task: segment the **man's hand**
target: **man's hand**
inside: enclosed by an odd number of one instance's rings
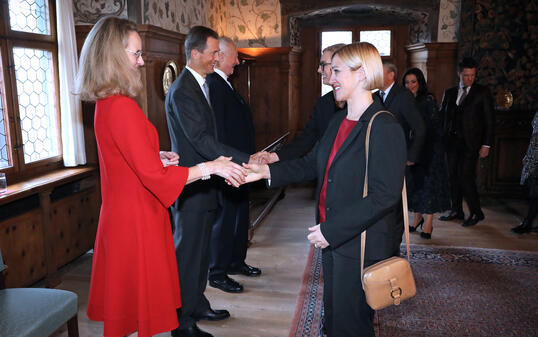
[[[249,164],[270,164],[279,161],[279,158],[277,154],[273,152],[274,153],[270,153],[265,151],[260,151],[250,156]]]
[[[160,151],[159,155],[162,163],[163,167],[172,166],[177,166],[179,163],[179,156],[177,153],[173,152],[164,151]]]
[[[307,238],[310,242],[312,245],[313,243],[316,248],[325,248],[329,246],[330,245],[324,237],[320,229],[320,225],[319,224],[312,227],[307,228],[310,232],[310,233],[307,237]]]
[[[269,168],[267,164],[243,164],[243,167],[246,169],[247,175],[245,179],[245,183],[247,183],[257,181],[263,179],[270,179],[270,172]]]
[[[411,166],[415,165],[415,162],[407,161],[406,164],[407,166]]]
[[[479,156],[480,158],[484,158],[488,156],[489,154],[489,150],[490,148],[486,146],[482,146],[480,150],[479,151]]]

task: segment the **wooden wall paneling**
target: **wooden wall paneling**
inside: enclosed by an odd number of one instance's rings
[[[319,65],[319,61],[321,54],[321,31],[316,27],[303,27],[301,30],[301,42],[302,46],[301,51],[302,52],[301,59],[300,72],[301,84],[300,89],[300,108],[298,114],[298,130],[302,131],[311,114],[317,100],[321,95],[321,76],[316,72]]]
[[[429,75],[427,80],[429,89],[436,97],[439,104],[441,104],[443,94],[446,89],[458,84],[457,67],[457,43],[425,43],[428,50],[427,72]]]
[[[526,152],[532,132],[531,122],[535,112],[520,110],[510,110],[508,111],[495,111],[495,136],[493,145],[490,151],[490,155],[485,159],[480,161],[480,165],[478,173],[478,188],[480,193],[495,196],[526,198],[527,189],[519,184],[522,167],[522,160]]]
[[[241,86],[249,88],[250,105],[253,115],[254,126],[256,131],[256,148],[261,149],[265,147],[290,129],[290,123],[295,123],[295,117],[289,114],[296,108],[290,108],[289,104],[297,104],[298,96],[290,98],[294,94],[290,91],[298,86],[297,79],[291,80],[290,73],[297,74],[295,70],[290,70],[290,57],[293,61],[294,67],[298,66],[296,51],[291,54],[291,48],[281,47],[279,48],[239,48],[240,56],[248,58],[252,61],[247,62],[247,67],[237,69],[237,78],[250,79],[249,84]],[[246,70],[250,77],[242,75]]]
[[[302,127],[300,112],[301,112],[300,108],[301,78],[301,50],[294,48],[289,52],[289,64],[288,77],[287,81],[289,82],[288,95],[288,128],[291,137],[295,137],[298,129]]]
[[[35,210],[7,220],[0,222],[0,245],[5,262],[9,267],[5,282],[7,287],[14,287],[27,286],[43,278],[47,272],[43,234],[42,220],[40,210]]]
[[[94,187],[86,191],[69,197],[63,198],[55,202],[51,206],[51,217],[54,224],[54,259],[56,267],[60,267],[73,260],[93,247],[94,242],[97,229],[97,217],[88,215],[97,214],[98,196],[97,189]]]
[[[161,150],[170,150],[171,146],[166,119],[165,106],[165,97],[162,84],[162,78],[165,65],[170,60],[174,60],[178,66],[178,75],[185,66],[184,43],[186,35],[166,30],[152,25],[138,25],[139,33],[142,39],[142,43],[145,54],[145,65],[143,68],[143,80],[145,85],[143,93],[138,100],[142,109],[146,114],[148,118],[156,128],[158,133]]]

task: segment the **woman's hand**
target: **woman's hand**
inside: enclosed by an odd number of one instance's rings
[[[215,174],[225,179],[227,183],[237,187],[245,183],[245,178],[247,175],[247,170],[239,165],[231,161],[232,157],[227,157],[221,156],[213,161],[205,163],[209,171],[209,174]]]
[[[312,227],[307,228],[309,229],[310,233],[307,237],[307,238],[310,242],[312,245],[313,243],[316,248],[325,248],[329,246],[329,244],[325,238],[324,237],[320,229],[320,225],[319,224]]]
[[[262,179],[270,179],[271,177],[269,168],[267,164],[243,164],[243,166],[246,170],[247,174],[245,181],[247,183],[253,182]]]
[[[279,161],[279,158],[277,154],[273,152],[271,153],[264,151],[260,151],[250,156],[250,159],[249,164],[270,164]]]
[[[173,152],[164,151],[160,151],[159,156],[160,154],[160,159],[162,163],[163,167],[172,166],[177,166],[179,163],[179,156],[177,153]]]

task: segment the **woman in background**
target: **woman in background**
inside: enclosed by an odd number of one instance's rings
[[[220,175],[236,186],[243,181],[244,169],[223,157],[191,168],[165,165],[177,164],[177,154],[164,152],[160,156],[157,132],[133,99],[139,94],[143,86],[139,68],[143,65],[141,39],[133,22],[115,17],[107,17],[98,21],[87,36],[80,57],[80,67],[77,80],[78,93],[83,100],[96,101],[94,126],[98,150],[101,181],[102,204],[94,252],[87,314],[90,319],[104,322],[104,336],[124,336],[138,330],[138,336],[150,336],[176,328],[178,324],[176,310],[181,305],[178,275],[170,222],[167,209],[179,196],[184,186],[210,174]]]
[[[367,229],[364,267],[399,254],[400,232],[395,209],[400,206],[406,159],[406,141],[401,127],[393,116],[387,113],[382,113],[376,117],[371,129],[369,155],[368,195],[363,198],[366,165],[365,152],[366,129],[373,115],[384,108],[379,100],[373,99],[371,90],[380,88],[383,84],[383,68],[378,51],[373,45],[363,42],[348,45],[336,51],[332,58],[330,83],[333,87],[336,101],[346,101],[346,108],[336,113],[318,144],[304,157],[267,165],[244,165],[250,170],[247,180],[270,179],[270,187],[277,187],[300,181],[307,181],[317,178],[316,194],[317,199],[316,226],[309,228],[308,240],[317,247],[323,248],[322,257],[324,284],[323,294],[324,298],[325,328],[329,337],[347,337],[374,336],[373,322],[374,312],[368,305],[361,284],[361,233]]]
[[[413,181],[409,183],[408,197],[409,210],[414,212],[414,222],[409,231],[416,231],[417,227],[424,227],[420,235],[423,239],[430,239],[433,228],[433,213],[442,212],[450,209],[450,201],[448,191],[448,181],[442,139],[443,131],[441,117],[437,109],[435,98],[428,90],[424,76],[421,70],[417,68],[411,68],[404,74],[402,83],[415,97],[417,106],[426,125],[426,138],[421,156],[421,161],[412,166],[410,177]]]
[[[512,228],[511,231],[518,234],[522,234],[537,230],[535,227],[533,230],[533,223],[535,218],[538,213],[538,112],[537,110],[532,121],[532,133],[527,151],[525,156],[523,159],[523,165],[520,184],[528,186],[528,209],[527,214],[520,224]]]

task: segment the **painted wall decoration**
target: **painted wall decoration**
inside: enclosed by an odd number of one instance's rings
[[[461,0],[441,0],[440,3],[439,16],[438,33],[437,38],[438,42],[458,42],[460,18]]]
[[[127,0],[73,0],[73,7],[75,24],[93,24],[100,18],[107,15],[114,15],[126,18],[128,17],[127,10]]]
[[[277,0],[228,0],[228,23],[227,34],[236,42],[239,47],[277,47],[281,46],[281,13],[280,2]]]
[[[144,15],[143,19],[144,23],[154,25],[166,29],[187,34],[191,26],[200,25],[204,25],[210,27],[215,30],[220,34],[224,33],[227,26],[227,19],[226,0],[168,0],[164,1],[160,0],[143,0],[143,11]]]
[[[534,0],[499,0],[481,1],[463,0],[462,5],[459,50],[459,58],[466,56],[471,56],[479,62],[478,75],[478,81],[488,86],[494,96],[506,89],[512,93],[514,101],[513,109],[518,109],[534,111],[538,110],[538,97],[535,92],[538,87],[538,70],[536,66],[538,33],[538,3]]]

